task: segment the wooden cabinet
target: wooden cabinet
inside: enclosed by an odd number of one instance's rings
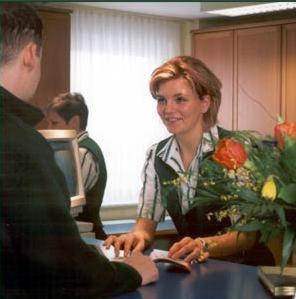
[[[221,32],[215,32],[193,35],[194,45],[198,45],[198,47],[194,47],[194,56],[197,57],[207,64],[207,65],[219,78],[223,82],[222,91],[222,100],[218,118],[223,127],[227,129],[233,129],[233,97],[232,93],[233,89],[233,61],[234,57],[233,44],[233,31],[223,31]]]
[[[214,71],[221,80],[223,85],[222,94],[222,106],[219,115],[220,123],[223,127],[242,130],[247,129],[256,130],[265,134],[272,134],[278,116],[282,115],[285,119],[296,121],[296,86],[295,82],[296,74],[296,20],[287,20],[261,24],[243,25],[232,27],[201,30],[193,31],[193,55],[202,60]]]
[[[282,27],[283,47],[283,60],[282,62],[283,66],[283,70],[282,74],[283,78],[282,95],[282,110],[284,113],[286,120],[292,121],[296,121],[296,22],[291,24],[287,24]]]
[[[43,44],[41,67],[41,77],[39,85],[31,103],[43,109],[53,97],[60,93],[69,91],[70,87],[70,10],[56,9],[48,7],[37,7],[38,12],[42,19],[44,27],[43,34],[44,39]],[[44,128],[44,124],[40,124],[37,128]]]
[[[257,130],[263,133],[271,133],[273,127],[277,119],[277,115],[281,114],[280,108],[281,86],[280,88],[281,72],[281,30],[280,26],[267,26],[263,27],[237,30],[235,33],[236,49],[236,79],[235,101],[237,105],[236,114],[236,128],[240,130]]]

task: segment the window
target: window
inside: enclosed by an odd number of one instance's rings
[[[151,96],[149,90],[149,79],[153,70],[166,60],[180,54],[181,32],[180,22],[97,9],[81,8],[73,10],[71,23],[71,91],[81,92],[84,96],[89,109],[89,121],[87,129],[91,136],[101,147],[106,161],[108,176],[103,205],[137,204],[141,185],[141,173],[144,163],[146,150],[153,144],[165,138],[168,134],[156,113],[156,102]]]

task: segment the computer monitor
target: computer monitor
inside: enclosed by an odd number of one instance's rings
[[[71,212],[72,216],[76,216],[82,211],[82,207],[86,202],[84,192],[83,182],[81,172],[81,168],[79,152],[78,144],[75,130],[39,130],[39,131],[49,143],[52,148],[54,152],[54,156],[57,164],[62,171],[65,177],[70,195],[71,205]]]

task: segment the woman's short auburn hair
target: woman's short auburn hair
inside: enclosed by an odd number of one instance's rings
[[[150,81],[150,91],[153,97],[157,99],[158,92],[161,84],[170,80],[182,78],[186,79],[199,97],[202,102],[204,96],[208,95],[211,101],[209,109],[203,116],[204,123],[206,128],[209,129],[217,123],[217,117],[221,101],[221,89],[222,85],[220,80],[216,76],[201,60],[190,56],[178,56],[169,60],[153,71]]]

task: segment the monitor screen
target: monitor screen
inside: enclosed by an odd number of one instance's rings
[[[82,207],[85,203],[85,199],[83,186],[83,182],[81,174],[81,167],[79,154],[78,143],[76,137],[76,130],[38,130],[47,140],[51,146],[54,152],[55,159],[57,164],[62,171],[65,177],[70,195],[71,199],[71,214],[75,217],[82,209]]]

